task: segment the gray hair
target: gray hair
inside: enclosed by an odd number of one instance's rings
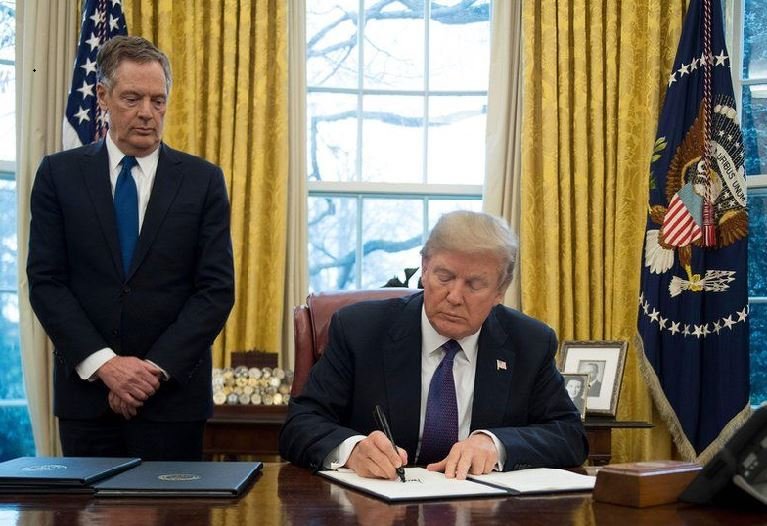
[[[472,254],[490,253],[501,261],[499,289],[503,290],[510,284],[515,266],[518,249],[518,241],[516,236],[509,228],[504,220],[491,214],[461,210],[448,213],[442,215],[432,230],[427,241],[421,251],[422,257],[427,259],[436,252],[445,251]]]
[[[137,36],[117,36],[110,39],[100,47],[97,57],[98,81],[110,92],[114,86],[116,70],[123,59],[143,64],[155,61],[159,63],[164,71],[166,88],[166,95],[170,93],[172,78],[170,64],[167,56],[148,40]]]

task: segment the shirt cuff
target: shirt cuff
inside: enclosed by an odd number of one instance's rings
[[[329,453],[325,458],[323,462],[323,468],[335,470],[343,467],[346,463],[357,443],[366,438],[364,435],[355,435],[346,439]]]
[[[145,361],[157,368],[163,375],[163,379],[167,381],[168,380],[170,379],[170,375],[161,367],[151,360],[146,359],[143,361]]]
[[[82,380],[92,381],[96,380],[95,374],[100,367],[108,361],[116,356],[115,352],[110,348],[103,348],[93,353],[77,365],[75,368],[78,375]]]
[[[495,446],[498,453],[498,461],[494,467],[494,471],[503,471],[506,460],[506,453],[505,448],[498,438],[492,433],[486,430],[476,430],[469,436],[479,433],[489,436],[492,440]]]

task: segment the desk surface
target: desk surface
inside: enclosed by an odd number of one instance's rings
[[[737,525],[766,524],[767,516],[763,510],[743,511],[702,507],[680,504],[638,509],[593,502],[590,493],[558,496],[492,498],[392,505],[333,484],[322,478],[289,464],[265,464],[263,472],[247,493],[239,499],[111,499],[82,496],[16,496],[0,495],[0,524],[4,525],[134,525],[151,526],[167,524],[180,524],[186,526],[288,524],[299,526],[311,523],[340,525],[351,524],[377,525],[404,524],[451,526],[458,524],[481,524],[590,525],[595,524],[646,525],[710,525],[720,524]]]

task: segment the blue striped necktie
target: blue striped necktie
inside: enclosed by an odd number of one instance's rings
[[[445,355],[435,371],[430,382],[424,427],[418,461],[419,465],[425,465],[443,460],[447,455],[452,447],[458,440],[458,412],[455,385],[453,374],[453,364],[456,353],[461,350],[460,344],[451,339],[442,345]]]
[[[128,274],[138,236],[138,194],[136,184],[131,172],[132,168],[138,164],[134,156],[125,156],[122,161],[122,166],[116,181],[114,195],[114,202],[117,230],[122,258],[124,276]]]

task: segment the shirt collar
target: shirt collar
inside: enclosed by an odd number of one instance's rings
[[[424,305],[422,307],[421,318],[422,348],[426,354],[431,354],[440,350],[441,346],[451,338],[439,334],[430,323],[426,314]],[[466,357],[471,364],[475,361],[478,350],[478,340],[481,330],[481,326],[478,331],[457,341],[460,345]]]
[[[118,166],[122,161],[126,154],[124,154],[114,142],[108,132],[105,139],[109,161],[109,165],[111,172],[116,171]],[[158,162],[160,148],[158,147],[151,153],[142,157],[136,157],[137,162],[143,173],[151,173],[150,166],[156,166]]]

